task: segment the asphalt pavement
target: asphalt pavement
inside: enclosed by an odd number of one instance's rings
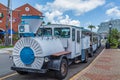
[[[6,53],[0,53],[0,79],[7,80],[17,80],[15,79],[20,80],[57,80],[53,77],[55,76],[54,72],[51,71],[45,74],[31,74],[33,73],[26,75],[20,75],[11,70],[10,69],[11,65],[12,67],[12,63],[10,59],[9,60],[9,56],[12,54]],[[103,47],[102,47],[98,49],[95,54],[94,57],[90,58],[89,59],[88,63],[84,63],[74,64],[70,65],[69,68],[68,74],[66,78],[63,80],[68,80],[76,74],[85,68],[95,59],[98,54],[102,51]]]
[[[9,58],[10,54],[4,53],[0,53],[0,77],[4,76],[13,72],[10,68],[12,64],[12,60],[11,62]]]

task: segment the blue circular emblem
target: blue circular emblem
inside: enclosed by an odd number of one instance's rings
[[[20,55],[21,60],[24,64],[28,65],[32,64],[34,61],[34,57],[35,59],[34,54],[34,53],[32,49],[28,47],[25,47],[21,50]]]

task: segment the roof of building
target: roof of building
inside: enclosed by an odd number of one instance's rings
[[[22,8],[22,7],[26,7],[27,6],[33,9],[38,13],[36,14],[43,14],[43,13],[32,6],[29,4],[27,3],[15,9],[16,10],[18,10]]]
[[[0,2],[0,6],[1,10],[3,7],[6,8],[8,8],[6,6],[1,3]]]

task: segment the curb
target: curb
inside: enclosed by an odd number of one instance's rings
[[[9,54],[10,53],[11,54],[13,50],[13,48],[2,48],[4,49],[0,49],[0,53],[2,54],[3,53],[8,53]]]

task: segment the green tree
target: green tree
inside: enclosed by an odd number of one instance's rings
[[[118,32],[118,30],[113,28],[111,31],[111,32],[108,36],[108,40],[111,46],[111,48],[117,48],[118,46],[119,44],[120,46],[120,32]]]

